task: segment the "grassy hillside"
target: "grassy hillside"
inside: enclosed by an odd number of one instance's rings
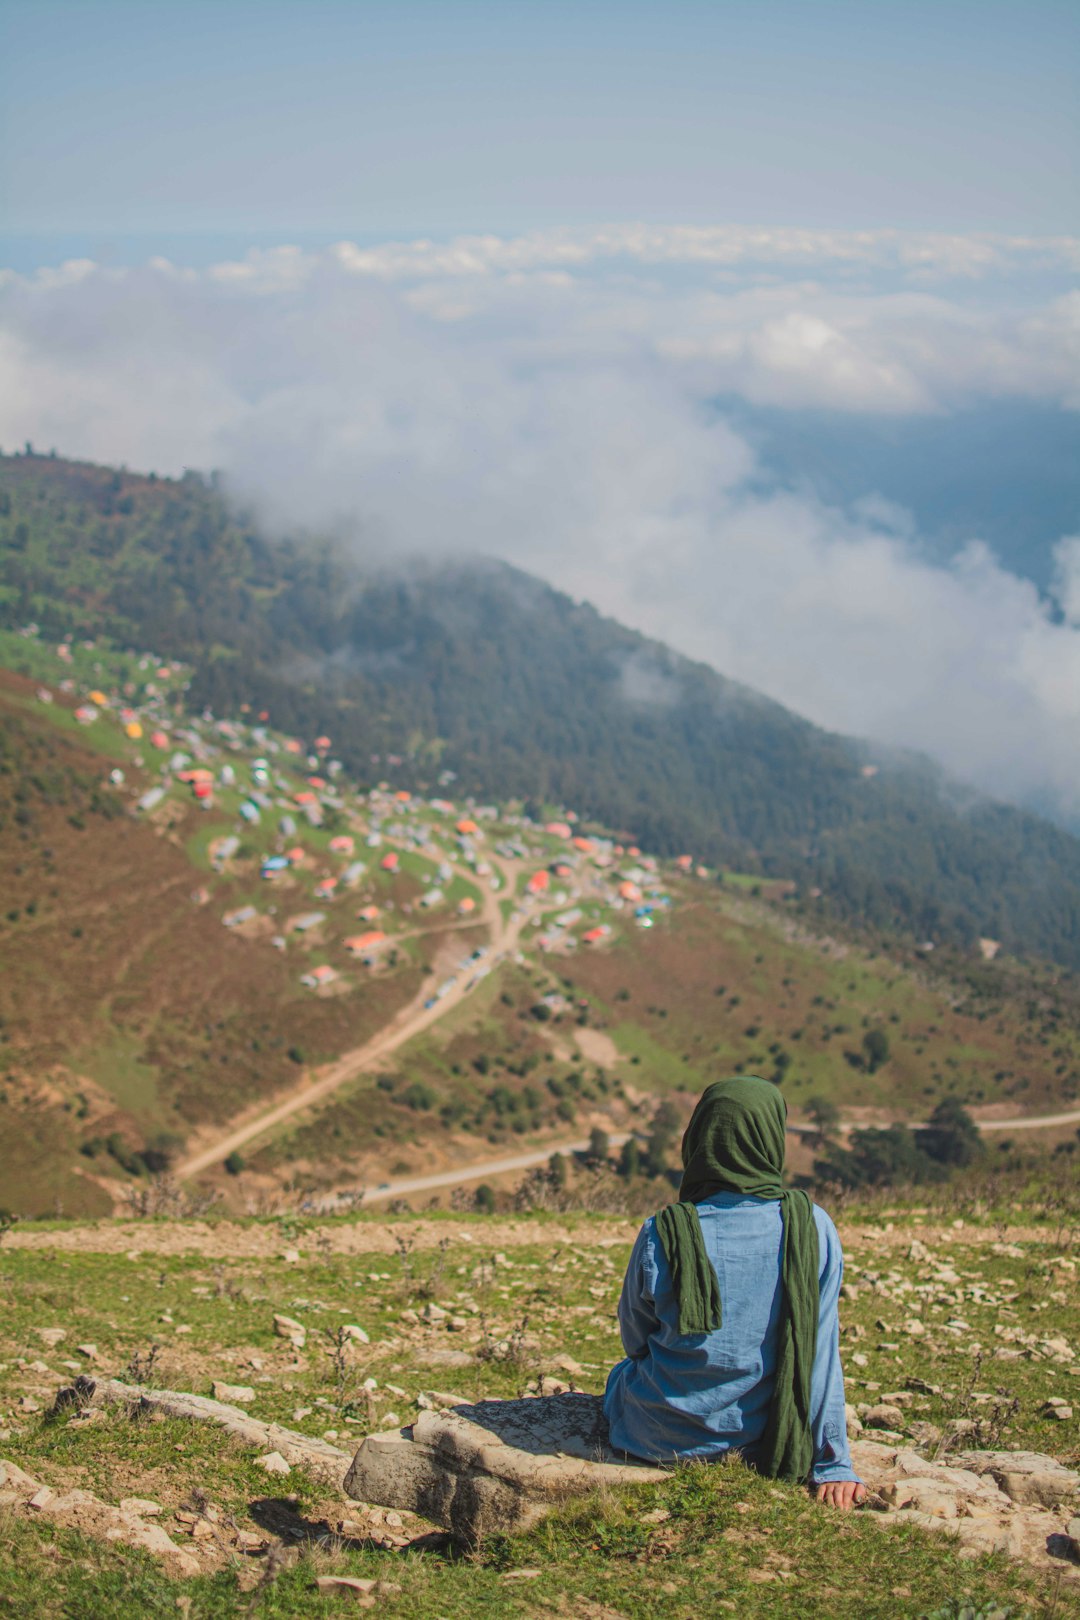
[[[434,1390],[462,1398],[520,1395],[548,1376],[596,1393],[620,1352],[614,1312],[634,1225],[608,1217],[531,1218],[132,1224],[91,1229],[53,1224],[12,1233],[3,1255],[5,1309],[0,1317],[0,1453],[58,1491],[78,1486],[113,1504],[133,1495],[159,1504],[159,1522],[200,1569],[178,1578],[148,1554],[29,1511],[0,1518],[0,1604],[12,1616],[123,1620],[164,1615],[278,1617],[342,1613],[346,1600],[317,1592],[316,1577],[330,1573],[383,1581],[377,1612],[388,1617],[565,1615],[570,1620],[683,1620],[688,1614],[803,1615],[809,1620],[1000,1613],[1048,1620],[1074,1613],[1075,1586],[994,1553],[963,1557],[948,1536],[913,1527],[882,1528],[877,1513],[832,1517],[798,1490],[759,1479],[740,1466],[682,1469],[667,1482],[574,1504],[527,1535],[496,1535],[465,1559],[422,1522],[349,1503],[294,1468],[286,1481],[267,1478],[250,1447],[183,1419],[132,1421],[115,1408],[84,1421],[49,1421],[44,1410],[73,1367],[208,1395],[215,1380],[251,1386],[248,1412],[349,1449],[370,1432],[409,1422]],[[1076,1293],[1068,1242],[1052,1209],[1026,1203],[1003,1241],[996,1210],[964,1210],[853,1210],[843,1224],[848,1284],[841,1317],[849,1403],[864,1411],[884,1394],[899,1404],[905,1444],[935,1456],[959,1445],[1022,1446],[1077,1463],[1076,1425],[1046,1416],[1048,1398],[1075,1397]],[[308,1337],[299,1353],[271,1330],[275,1310],[300,1319]],[[370,1340],[341,1351],[340,1324],[359,1325]],[[427,1303],[440,1304],[457,1328],[419,1317]]]
[[[747,689],[669,652],[514,570],[484,563],[439,570],[414,569],[406,580],[359,574],[323,543],[272,542],[197,476],[170,482],[41,456],[0,458],[1,624],[39,623],[48,639],[88,632],[185,660],[195,671],[186,698],[193,710],[269,712],[275,726],[310,738],[328,730],[345,765],[361,778],[380,774],[392,758],[403,781],[420,787],[452,769],[460,790],[486,797],[566,804],[664,855],[689,850],[700,859],[794,880],[799,905],[850,921],[968,947],[984,935],[1017,952],[1080,964],[1080,842],[1028,814],[973,798],[923,762],[875,756],[866,746],[822,732]]]
[[[95,643],[66,645],[0,631],[0,656],[34,675],[0,674],[0,851],[10,878],[0,925],[0,1096],[8,1154],[3,1202],[21,1213],[101,1213],[147,1186],[147,1177],[251,1120],[251,1135],[226,1166],[224,1148],[202,1180],[236,1207],[421,1174],[549,1147],[599,1131],[648,1133],[658,1097],[686,1100],[720,1073],[753,1069],[783,1083],[796,1119],[814,1098],[832,1100],[854,1121],[921,1120],[945,1096],[1004,1117],[1066,1109],[1078,1100],[1077,991],[1072,974],[1002,958],[985,964],[941,949],[929,958],[810,929],[792,905],[790,885],[681,869],[592,834],[582,848],[509,808],[490,807],[481,830],[463,836],[453,804],[390,788],[360,794],[335,761],[263,726],[189,716],[186,667]],[[377,1062],[355,1069],[317,1107],[306,1100],[307,1083],[382,1030],[397,1012],[453,982],[467,992],[441,1018]],[[361,962],[346,941],[374,926],[385,942]],[[485,958],[496,923],[519,930],[512,951]],[[183,764],[198,757],[213,785],[201,801]],[[258,1120],[280,1098],[295,1110],[267,1131]],[[552,885],[545,902],[524,895],[538,869]],[[888,1048],[869,1060],[871,1037]],[[644,904],[619,898],[627,884]]]

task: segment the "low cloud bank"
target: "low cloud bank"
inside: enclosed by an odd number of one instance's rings
[[[1056,602],[999,565],[976,535],[949,566],[929,562],[905,513],[880,501],[838,511],[807,494],[768,485],[749,446],[709,403],[720,392],[772,405],[891,415],[942,413],[993,397],[1079,405],[1080,296],[1024,301],[1009,281],[1019,266],[1062,269],[1073,245],[872,233],[843,239],[803,233],[646,232],[635,226],[618,233],[333,249],[318,255],[287,248],[197,273],[162,262],[119,272],[81,262],[0,283],[0,441],[165,471],[215,466],[277,526],[333,527],[366,555],[497,554],[832,727],[931,752],[958,775],[996,794],[1034,802],[1068,820],[1080,818],[1080,537],[1063,538],[1057,549]],[[626,680],[639,697],[664,701],[652,675],[631,669]],[[955,290],[975,279],[992,283],[976,300]]]

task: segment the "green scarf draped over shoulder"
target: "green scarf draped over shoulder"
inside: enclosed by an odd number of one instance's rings
[[[656,1229],[671,1270],[677,1302],[679,1334],[704,1334],[720,1329],[722,1317],[718,1278],[705,1246],[697,1204],[719,1190],[780,1202],[783,1227],[781,1258],[782,1302],[778,1326],[774,1386],[765,1432],[752,1457],[757,1469],[768,1476],[796,1482],[805,1481],[813,1464],[813,1442],[810,1424],[810,1385],[817,1338],[819,1302],[819,1244],[811,1201],[804,1192],[783,1187],[787,1105],[777,1085],[748,1075],[718,1082],[707,1088],[695,1108],[682,1142],[683,1175],[679,1200],[656,1215]]]

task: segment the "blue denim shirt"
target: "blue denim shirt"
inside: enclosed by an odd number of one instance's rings
[[[705,1335],[680,1336],[670,1269],[651,1217],[640,1231],[630,1258],[619,1306],[621,1335],[627,1358],[612,1368],[603,1401],[613,1447],[650,1460],[715,1457],[733,1449],[752,1451],[764,1433],[775,1367],[776,1328],[781,1299],[780,1260],[782,1225],[779,1202],[720,1192],[698,1205],[704,1240],[719,1279],[722,1308],[721,1329]],[[815,1483],[857,1478],[852,1467],[846,1431],[844,1385],[839,1353],[838,1297],[842,1276],[842,1249],[831,1217],[814,1205],[820,1252],[820,1314],[811,1393]]]

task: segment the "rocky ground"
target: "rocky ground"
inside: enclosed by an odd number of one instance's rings
[[[371,1601],[389,1616],[559,1613],[591,1620],[713,1613],[836,1615],[952,1614],[964,1603],[1041,1616],[1080,1612],[1077,1475],[1080,1458],[1080,1295],[1074,1234],[1017,1210],[1015,1225],[934,1223],[925,1212],[902,1211],[848,1227],[843,1329],[851,1424],[860,1468],[872,1489],[870,1508],[843,1519],[738,1467],[690,1469],[625,1490],[610,1483],[539,1521],[486,1525],[480,1544],[463,1553],[402,1500],[356,1503],[341,1488],[348,1462],[365,1436],[416,1422],[435,1428],[455,1403],[598,1391],[619,1347],[613,1314],[632,1231],[625,1221],[585,1216],[270,1222],[215,1228],[153,1223],[16,1230],[0,1251],[0,1574],[1,1612],[22,1615],[308,1615]],[[198,1421],[215,1402],[235,1414],[229,1423]],[[194,1406],[166,1398],[167,1389],[199,1397]],[[73,1392],[53,1415],[58,1388]]]

